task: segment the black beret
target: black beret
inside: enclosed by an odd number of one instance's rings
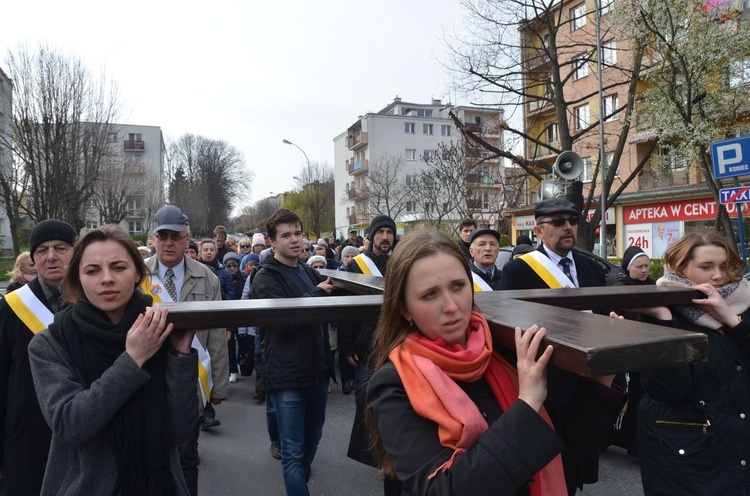
[[[494,229],[486,228],[478,228],[480,229],[475,229],[471,232],[470,237],[470,244],[479,236],[485,234],[490,234],[496,237],[499,243],[500,240],[500,233]]]
[[[77,235],[76,229],[68,223],[57,219],[47,219],[36,224],[32,230],[29,237],[30,249],[30,253],[33,259],[34,253],[40,244],[48,241],[59,240],[72,246],[75,242]]]
[[[536,220],[540,217],[558,213],[568,213],[573,215],[580,216],[581,214],[573,203],[563,198],[557,197],[553,198],[548,198],[537,203],[534,209],[534,213]]]

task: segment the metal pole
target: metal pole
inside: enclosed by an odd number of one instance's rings
[[[307,155],[303,149],[296,144],[286,139],[283,139],[283,143],[290,145],[292,145],[300,150],[303,154],[306,160],[307,168],[306,173],[303,177],[304,181],[306,181],[303,186],[306,192],[307,204],[307,219],[309,223],[309,228],[312,233],[318,234],[316,230],[313,222],[311,218],[311,200],[310,189],[312,182],[310,175],[311,173],[311,168],[309,159]]]
[[[606,204],[607,196],[606,180],[607,170],[606,155],[604,147],[604,116],[603,81],[603,74],[601,32],[601,17],[600,6],[601,0],[595,0],[596,26],[597,59],[598,81],[599,113],[600,169],[601,178],[600,181],[601,197],[600,202],[601,213],[600,228],[600,256],[606,259],[606,216],[607,208]]]

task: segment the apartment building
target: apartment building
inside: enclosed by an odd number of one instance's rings
[[[612,152],[622,131],[624,117],[615,111],[628,99],[628,84],[621,84],[625,76],[617,66],[632,66],[632,54],[629,40],[620,39],[608,28],[609,20],[617,5],[617,0],[566,0],[556,5],[561,21],[556,40],[558,46],[563,46],[558,62],[567,81],[563,88],[566,102],[577,101],[569,113],[567,125],[574,131],[583,130],[604,116],[604,149],[607,162],[611,163]],[[699,168],[690,166],[666,145],[662,145],[606,215],[609,256],[620,256],[629,245],[641,246],[650,256],[661,257],[664,245],[679,238],[686,229],[713,224],[718,208]],[[559,149],[558,120],[555,106],[537,97],[550,95],[551,85],[537,83],[551,77],[551,61],[539,47],[545,36],[540,20],[532,20],[519,28],[527,48],[522,56],[529,75],[526,85],[532,94],[525,102],[523,115],[526,133],[539,141],[526,140],[525,157],[554,163],[557,154],[550,149]],[[612,192],[621,186],[620,177],[628,177],[646,155],[657,135],[650,129],[640,129],[636,126],[629,131],[627,142],[618,166],[618,175],[611,187]],[[596,188],[601,178],[593,176],[600,154],[599,129],[594,128],[573,144],[572,150],[582,156],[584,168],[580,179],[584,184],[584,198],[591,188]],[[513,236],[523,233],[531,235],[534,224],[533,210],[538,182],[530,181],[525,197],[526,205],[512,211]],[[597,3],[601,5],[602,59],[603,104],[600,104],[598,62],[589,55],[596,44],[595,29]],[[744,9],[743,18],[750,12],[748,0],[731,0],[732,8]],[[738,123],[737,135],[747,134],[750,129],[747,124]],[[733,206],[729,206],[730,217],[736,212]],[[579,53],[570,47],[581,46]]]
[[[494,224],[497,218],[503,171],[501,160],[485,160],[488,153],[466,145],[459,130],[449,115],[450,110],[457,115],[462,123],[491,143],[500,146],[502,142],[502,132],[498,124],[504,119],[502,110],[444,104],[435,98],[429,103],[413,103],[397,98],[378,112],[369,112],[361,116],[343,132],[334,138],[335,220],[336,235],[345,235],[348,226],[355,226],[362,231],[377,213],[377,205],[384,200],[375,197],[374,178],[386,168],[395,173],[395,180],[409,187],[427,165],[425,161],[430,159],[437,153],[441,145],[461,147],[461,156],[473,164],[466,169],[466,183],[473,191],[470,199],[481,223],[488,225]],[[415,222],[429,218],[435,214],[428,203],[406,199],[395,220],[402,227],[404,223]],[[378,183],[381,190],[378,194],[382,196],[382,183]]]
[[[11,80],[1,68],[0,70],[0,169],[7,170],[12,167],[12,155],[11,151],[13,119],[12,110],[12,102],[13,84]],[[10,236],[9,223],[5,210],[0,203],[0,252],[4,255],[8,255],[12,254],[12,241]]]
[[[131,235],[146,234],[151,227],[153,214],[165,203],[164,192],[164,170],[166,158],[166,149],[161,128],[157,126],[150,126],[123,124],[112,124],[107,136],[109,152],[102,166],[102,175],[104,179],[117,184],[117,194],[127,196],[126,217],[118,224]],[[86,221],[86,230],[99,227],[101,219],[96,200],[92,198],[87,208]]]

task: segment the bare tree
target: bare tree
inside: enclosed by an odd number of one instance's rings
[[[333,229],[335,224],[334,200],[334,176],[333,169],[329,164],[313,162],[305,166],[295,178],[301,191],[292,193],[286,196],[284,203],[286,208],[296,212],[302,218],[308,234],[314,234],[319,237],[322,230]]]
[[[574,148],[574,144],[597,150],[597,156],[601,156],[596,138],[599,118],[593,118],[577,127],[575,108],[597,97],[597,91],[586,92],[572,91],[569,85],[579,72],[597,60],[593,22],[584,22],[588,13],[568,15],[560,3],[547,0],[464,0],[470,33],[448,41],[453,50],[452,65],[461,88],[469,92],[477,93],[503,107],[507,116],[522,112],[524,104],[531,109],[553,109],[555,114],[544,113],[544,120],[536,122],[532,119],[518,126],[506,121],[499,123],[505,137],[503,148],[498,148],[462,122],[454,112],[449,113],[465,137],[498,157],[506,158],[539,182],[553,170],[549,157]],[[602,118],[607,119],[617,115],[622,124],[615,134],[607,134],[605,146],[614,156],[602,182],[608,208],[635,178],[646,162],[653,148],[631,170],[618,172],[618,164],[628,144],[628,136],[641,63],[642,47],[634,46],[631,51],[617,53],[617,63],[607,64],[603,89],[606,93],[619,92],[628,96]],[[589,222],[582,221],[579,231],[579,244],[593,245],[593,232],[600,219],[602,210],[598,209]],[[601,193],[593,183],[584,202],[584,210],[588,210]],[[616,38],[617,34],[609,28],[605,19],[602,40]],[[526,146],[525,158],[513,150],[520,142]],[[554,129],[555,139],[551,141],[548,132]]]
[[[395,219],[406,210],[407,203],[412,200],[413,188],[406,184],[406,179],[403,174],[404,164],[403,157],[399,155],[387,155],[381,157],[370,166],[367,183],[363,188],[362,195],[366,200],[369,207],[369,211],[373,216],[383,214]]]
[[[128,170],[128,165],[122,161],[109,162],[100,172],[99,176],[93,186],[93,201],[99,212],[100,224],[118,224],[126,217],[128,210],[128,205],[136,196],[143,204],[143,196],[146,184],[140,174],[135,174]]]
[[[210,139],[190,134],[185,134],[169,146],[169,167],[174,173],[170,179],[169,198],[172,203],[179,205],[191,221],[191,227],[196,233],[209,234],[215,225],[226,223],[229,218],[234,202],[245,193],[241,186],[244,182],[236,181],[240,177],[247,179],[248,172],[244,170],[244,157],[237,149],[223,141]]]
[[[254,231],[258,232],[265,230],[266,224],[268,220],[278,208],[276,202],[269,198],[265,198],[255,202],[251,205],[244,207],[240,215],[237,219],[235,223],[238,229],[243,232]]]
[[[10,75],[14,82],[14,130],[13,151],[23,168],[24,178],[21,182],[28,186],[18,208],[36,222],[49,218],[60,218],[79,228],[85,224],[85,205],[92,194],[107,153],[107,136],[120,108],[116,87],[102,76],[96,77],[85,67],[82,61],[72,56],[65,55],[46,45],[41,45],[33,54],[23,47],[15,52],[9,51],[6,60]],[[5,181],[9,188],[11,181]]]

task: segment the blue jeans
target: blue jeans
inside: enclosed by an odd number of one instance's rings
[[[283,478],[287,496],[308,496],[307,485],[310,474],[310,468],[318,447],[322,434],[328,395],[328,380],[317,385],[309,387],[271,391],[268,394],[271,398],[275,411],[280,436]]]

